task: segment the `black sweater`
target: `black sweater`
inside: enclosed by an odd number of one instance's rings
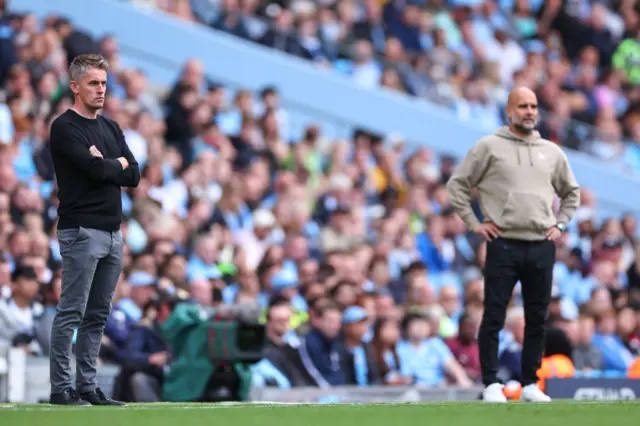
[[[81,227],[110,231],[119,231],[122,218],[121,186],[135,187],[139,184],[140,176],[137,162],[127,146],[122,131],[115,122],[100,115],[95,119],[84,118],[70,108],[51,123],[50,148],[57,180],[59,204],[58,211],[59,218],[58,229],[65,229]],[[93,144],[105,158],[93,157],[88,150]],[[125,171],[117,158],[125,157],[130,165]]]

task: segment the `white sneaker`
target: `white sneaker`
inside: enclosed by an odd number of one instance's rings
[[[524,402],[538,402],[540,403],[551,402],[551,398],[539,389],[536,384],[531,384],[526,386],[522,388],[520,400]]]
[[[507,399],[503,392],[503,385],[499,383],[494,383],[484,388],[482,395],[483,401],[489,403],[506,403]]]

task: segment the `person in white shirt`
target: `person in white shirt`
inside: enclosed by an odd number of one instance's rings
[[[40,347],[35,339],[35,324],[44,311],[42,305],[33,301],[39,292],[39,284],[36,273],[33,268],[18,266],[14,271],[12,278],[12,294],[10,298],[5,300],[0,300],[0,346],[21,346],[30,353],[40,353]]]
[[[246,253],[248,265],[254,271],[260,262],[266,251],[271,245],[280,243],[279,232],[274,214],[268,209],[261,208],[255,211],[252,216],[253,229],[244,230],[234,235],[234,242],[243,249]]]

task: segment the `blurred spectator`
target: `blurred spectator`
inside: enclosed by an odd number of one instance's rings
[[[522,372],[522,353],[525,329],[525,324],[524,309],[521,307],[515,307],[507,311],[505,322],[505,326],[501,344],[504,348],[499,357],[499,370],[498,375],[504,383],[512,380],[520,381]]]
[[[407,385],[412,383],[413,379],[410,377],[405,377],[400,374],[400,364],[396,346],[400,338],[400,333],[399,324],[393,319],[384,317],[377,320],[374,326],[373,337],[371,343],[375,352],[375,359],[382,378],[387,385]]]
[[[451,338],[446,341],[447,345],[456,359],[464,369],[467,375],[473,382],[481,382],[481,374],[478,343],[477,340],[477,335],[479,327],[479,322],[469,314],[463,314],[459,320],[459,330],[457,338]]]
[[[33,268],[18,266],[13,273],[12,280],[12,296],[6,300],[0,300],[0,345],[5,346],[22,347],[28,354],[41,354],[41,348],[36,338],[36,325],[39,318],[43,313],[43,306],[33,301],[39,290],[38,278]]]
[[[126,377],[125,381],[129,386],[133,402],[156,402],[161,400],[164,371],[171,361],[171,351],[159,327],[168,317],[171,311],[167,306],[167,301],[161,298],[149,301],[144,307],[141,320],[133,326],[127,339],[127,343],[122,352],[122,364],[125,369],[121,377]]]
[[[70,65],[73,59],[77,56],[82,54],[99,53],[99,48],[98,46],[91,36],[75,28],[73,24],[66,18],[58,18],[52,27],[57,33],[60,40],[62,40],[62,46],[66,54],[67,61],[67,65]]]
[[[318,308],[316,321],[309,333],[302,339],[300,347],[300,355],[304,366],[307,372],[320,387],[325,387],[345,385],[347,379],[342,367],[345,357],[344,349],[338,339],[340,331],[342,316],[339,307],[334,304],[329,303]]]
[[[292,314],[292,309],[289,301],[281,297],[271,301],[267,316],[266,328],[267,344],[264,350],[264,357],[254,368],[254,380],[262,382],[267,386],[276,386],[280,388],[288,388],[296,386],[311,386],[315,384],[314,380],[307,374],[297,351],[299,342],[293,333],[290,325]]]
[[[572,356],[575,367],[577,371],[587,372],[595,370],[601,370],[603,366],[602,352],[593,344],[593,339],[595,331],[595,321],[591,316],[583,315],[578,319],[578,336]]]
[[[42,353],[46,355],[50,352],[50,345],[51,331],[57,305],[60,298],[61,290],[61,274],[56,274],[49,283],[41,287],[43,305],[44,307],[44,312],[37,323],[35,324],[36,328],[35,332],[36,338],[40,344]]]
[[[506,121],[502,111],[508,90],[516,86],[526,86],[536,91],[549,114],[542,114],[541,132],[543,136],[574,149],[582,149],[607,158],[621,169],[625,169],[624,142],[634,140],[632,128],[623,117],[635,109],[639,98],[632,94],[640,73],[637,63],[640,52],[638,33],[639,12],[632,2],[595,3],[582,1],[576,5],[558,0],[543,2],[485,0],[471,3],[442,2],[426,3],[366,0],[360,3],[340,0],[331,5],[319,5],[302,0],[285,4],[275,3],[259,6],[253,3],[191,1],[194,12],[201,22],[215,28],[335,69],[369,90],[383,87],[432,100],[451,108],[462,121],[473,121],[491,130]],[[156,5],[186,20],[193,20],[187,1]],[[615,110],[614,116],[606,120],[601,117],[608,108]],[[640,167],[634,160],[631,173],[640,173]],[[182,13],[174,11],[179,3]]]
[[[381,380],[380,374],[371,345],[364,341],[365,335],[367,331],[368,320],[367,313],[364,309],[358,306],[352,306],[344,310],[342,320],[345,339],[346,353],[344,369],[346,378],[346,383],[359,386],[365,386],[378,384]]]
[[[407,317],[404,322],[404,329],[405,339],[399,343],[397,348],[400,361],[400,373],[404,376],[413,378],[413,383],[420,386],[435,386],[445,384],[447,375],[451,377],[453,382],[459,386],[470,386],[472,382],[451,352],[441,339],[437,337],[432,337],[431,323],[423,316],[416,314]]]
[[[595,347],[602,352],[604,369],[622,372],[626,372],[633,362],[633,356],[625,346],[621,338],[616,335],[616,318],[615,313],[611,310],[607,310],[599,313],[596,320],[596,332],[592,340]]]

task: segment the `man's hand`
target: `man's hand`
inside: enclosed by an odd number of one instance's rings
[[[480,235],[487,241],[491,241],[496,238],[501,234],[501,230],[494,224],[490,222],[486,222],[488,223],[483,223],[477,226],[473,231],[475,233]]]
[[[469,378],[465,377],[464,379],[460,380],[459,381],[458,386],[459,386],[466,389],[473,387],[473,383]]]
[[[151,354],[148,359],[149,363],[154,365],[161,366],[161,367],[166,365],[168,361],[168,353],[165,351],[161,352],[159,352]]]
[[[128,168],[129,164],[126,158],[122,157],[117,158],[117,160],[121,163],[123,170],[126,170]]]
[[[560,238],[562,234],[562,232],[558,227],[554,226],[547,231],[546,235],[546,239],[549,240],[554,241]]]
[[[89,148],[89,150],[91,155],[95,157],[103,158],[103,156],[101,152],[93,145]]]

